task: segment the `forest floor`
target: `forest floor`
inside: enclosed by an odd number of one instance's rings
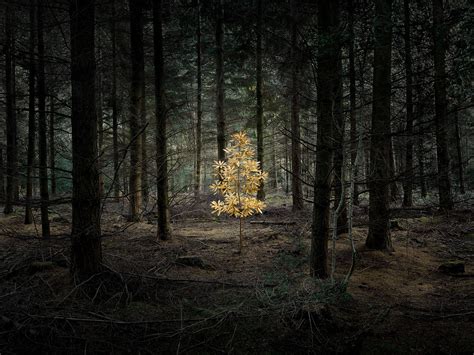
[[[472,353],[474,349],[474,223],[472,211],[453,212],[448,216],[417,210],[393,213],[397,226],[391,231],[395,252],[387,253],[365,250],[364,243],[367,231],[364,209],[356,209],[354,236],[357,249],[356,268],[347,288],[312,280],[308,275],[308,257],[310,241],[310,212],[292,214],[287,207],[270,207],[266,214],[244,221],[245,248],[242,255],[235,253],[238,246],[238,221],[223,217],[217,218],[209,213],[208,203],[173,210],[173,240],[164,242],[156,241],[156,228],[152,220],[131,224],[127,222],[118,203],[107,204],[103,216],[103,242],[104,272],[79,285],[72,284],[68,268],[69,252],[70,210],[65,206],[53,206],[51,216],[53,237],[47,241],[37,237],[38,226],[24,226],[22,211],[7,217],[0,217],[0,353],[159,353],[314,353],[319,352],[370,353]],[[351,265],[351,246],[346,234],[337,239],[336,281],[343,278]],[[455,260],[465,263],[465,273],[444,273],[437,270],[441,264]]]

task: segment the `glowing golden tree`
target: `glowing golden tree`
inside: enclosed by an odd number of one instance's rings
[[[217,179],[210,187],[212,191],[223,196],[223,200],[219,200],[211,202],[211,207],[218,216],[222,213],[239,218],[239,251],[242,252],[242,219],[250,216],[256,213],[261,213],[265,207],[265,203],[257,199],[256,196],[259,186],[266,180],[268,174],[260,169],[260,163],[253,159],[255,153],[250,144],[250,140],[244,131],[233,134],[229,147],[225,151],[228,157],[227,161],[216,161],[214,165],[214,175]]]

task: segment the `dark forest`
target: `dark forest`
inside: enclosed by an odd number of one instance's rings
[[[107,354],[185,353],[190,354],[313,354],[322,353],[379,354],[474,353],[474,148],[473,91],[474,7],[466,0],[0,0],[0,354],[34,353]]]

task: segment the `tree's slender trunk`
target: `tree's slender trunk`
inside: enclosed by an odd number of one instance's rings
[[[461,145],[461,138],[459,128],[459,119],[457,110],[454,114],[454,123],[455,133],[454,131],[455,137],[456,145],[458,176],[460,189],[460,193],[465,195],[464,174],[463,169],[464,171],[463,163]]]
[[[50,238],[50,231],[48,210],[49,200],[48,175],[47,136],[46,102],[45,68],[44,51],[43,26],[43,14],[44,0],[39,0],[37,8],[38,62],[38,81],[37,85],[38,103],[38,126],[39,160],[40,195],[41,199],[40,205],[41,211],[42,234],[43,238]]]
[[[216,110],[217,132],[217,138],[218,160],[223,162],[225,159],[225,153],[226,143],[225,130],[224,101],[224,58],[223,47],[224,35],[223,22],[224,20],[222,0],[217,0],[216,27],[215,31],[216,51]]]
[[[0,201],[4,202],[5,198],[5,185],[4,166],[3,153],[3,149],[0,145]]]
[[[264,166],[264,124],[263,111],[262,86],[263,84],[262,67],[262,0],[257,0],[256,41],[257,41],[256,48],[256,112],[257,144],[257,161],[260,162],[260,168],[263,172]],[[257,197],[260,201],[265,199],[264,183],[261,182],[257,193]]]
[[[323,0],[318,2],[318,26],[319,42],[317,62],[318,66],[317,79],[317,136],[313,215],[310,263],[310,272],[312,276],[319,278],[328,278],[328,250],[330,199],[332,170],[333,132],[334,107],[339,88],[337,83],[339,71],[336,64],[340,59],[340,50],[337,39],[332,37],[339,32],[339,0]]]
[[[344,121],[343,104],[342,61],[341,56],[339,53],[336,64],[332,64],[336,66],[337,73],[334,77],[334,95],[335,99],[334,103],[333,122],[334,165],[333,169],[334,175],[334,194],[335,200],[334,205],[335,210],[340,202],[342,194],[344,190],[341,184],[345,182],[342,175],[343,168],[344,146]],[[342,196],[343,203],[338,215],[336,228],[337,234],[346,233],[347,231],[347,213],[345,200],[345,196]],[[339,38],[334,38],[333,41],[339,41]]]
[[[291,127],[291,159],[292,173],[291,179],[293,210],[300,210],[304,208],[303,200],[301,176],[301,154],[300,133],[299,110],[299,87],[298,83],[299,79],[299,60],[298,50],[297,15],[297,0],[291,0],[291,21],[290,29],[291,43]]]
[[[98,132],[98,159],[99,179],[99,183],[100,195],[102,199],[104,196],[104,177],[102,172],[103,166],[103,158],[104,150],[103,152],[104,140],[104,130],[103,105],[103,101],[102,94],[103,86],[101,70],[100,65],[97,71],[96,70],[97,75],[96,82],[97,104],[97,110]],[[101,61],[101,52],[99,49],[98,53],[99,59],[99,64]]]
[[[55,112],[54,97],[52,94],[50,97],[50,109],[49,134],[50,168],[51,190],[51,194],[54,196],[57,192],[56,164],[56,160],[55,131]]]
[[[156,179],[157,189],[158,229],[157,234],[158,238],[162,240],[167,240],[171,238],[170,214],[169,208],[167,156],[166,111],[164,99],[164,82],[165,78],[163,48],[162,17],[162,0],[155,0],[153,3],[153,18],[154,40],[154,60],[155,76],[156,130],[156,149],[157,181]]]
[[[85,280],[102,269],[102,256],[100,218],[100,200],[97,141],[97,119],[95,86],[96,74],[94,33],[95,29],[95,0],[76,1],[70,0],[71,40],[72,121],[73,165],[72,233],[71,262],[71,271],[76,279]]]
[[[112,52],[112,88],[111,97],[112,119],[112,129],[113,151],[113,158],[114,176],[115,178],[113,182],[114,198],[118,200],[120,196],[120,190],[119,157],[118,134],[118,117],[117,94],[117,58],[116,41],[117,43],[116,34],[116,21],[115,17],[116,13],[116,9],[115,0],[113,0],[112,7],[113,16],[112,14],[111,32]]]
[[[354,0],[349,0],[348,18],[349,30],[349,46],[348,50],[349,58],[349,87],[350,121],[350,131],[351,163],[355,170],[352,173],[354,180],[357,180],[358,174],[358,166],[355,165],[355,161],[357,154],[357,128],[356,105],[356,79],[355,66],[354,43],[355,36],[354,33]],[[357,206],[359,204],[358,193],[358,184],[354,182],[354,191],[352,192],[353,204]]]
[[[443,13],[443,0],[433,0],[433,16],[434,62],[435,78],[434,82],[435,102],[435,126],[437,154],[439,203],[441,209],[450,210],[454,207],[451,193],[451,186],[449,174],[449,158],[447,140],[447,127],[448,123],[447,108],[447,90],[445,60],[446,42],[446,26]]]
[[[14,51],[13,16],[11,7],[7,3],[6,7],[5,36],[5,43],[4,47],[5,57],[5,75],[6,97],[6,134],[7,138],[6,151],[6,158],[7,162],[6,173],[6,196],[4,210],[5,215],[13,212],[13,205],[17,183],[18,168],[17,167],[17,127],[15,101],[15,69],[13,61]]]
[[[36,10],[35,5],[35,0],[30,0],[30,11],[29,15],[30,23],[29,54],[29,96],[28,119],[28,139],[27,162],[26,189],[25,224],[29,224],[33,223],[32,205],[33,189],[33,169],[35,157],[36,131],[35,100],[36,96],[35,91],[36,63],[35,54],[36,41],[35,40],[36,27],[35,14]]]
[[[396,153],[394,147],[394,139],[395,138],[390,135],[389,140],[390,140],[389,157],[389,167],[388,165],[389,172],[388,170],[389,175],[388,179],[390,180],[389,189],[389,193],[391,201],[396,202],[398,199],[399,194],[397,182],[397,173],[395,157],[396,157]]]
[[[276,128],[272,127],[272,138],[271,136],[272,142],[272,181],[271,179],[273,189],[276,190],[278,189],[278,172],[277,163],[276,142],[276,136],[275,129]]]
[[[405,166],[404,187],[403,206],[409,207],[413,205],[413,93],[412,88],[413,84],[412,79],[413,76],[412,69],[411,38],[410,29],[411,26],[410,21],[410,0],[404,0],[404,31],[405,53],[406,90],[406,138]]]
[[[419,182],[421,195],[424,199],[427,195],[426,182],[425,178],[424,159],[424,135],[423,116],[424,114],[422,89],[420,84],[416,84],[416,95],[417,99],[416,106],[415,116],[417,120],[416,144],[416,151],[418,162],[418,166]]]
[[[197,16],[196,39],[196,52],[197,56],[196,63],[197,70],[196,75],[197,86],[196,105],[196,159],[194,189],[195,197],[198,198],[200,193],[201,185],[201,176],[202,154],[202,69],[201,56],[202,52],[201,43],[201,5],[199,0],[197,2]]]
[[[143,12],[139,0],[129,0],[130,18],[130,35],[132,72],[131,85],[130,126],[130,137],[131,141],[130,148],[130,177],[129,181],[130,217],[130,221],[137,221],[141,219],[142,201],[142,163],[143,151],[142,144],[143,140],[142,129],[143,117],[145,114],[144,106],[145,102],[144,83],[144,59],[143,36],[143,29],[144,23]]]
[[[371,137],[370,148],[370,158],[371,174],[369,180],[370,197],[369,220],[369,231],[365,246],[371,249],[386,250],[392,250],[389,223],[389,184],[390,156],[391,136],[390,127],[391,113],[390,109],[391,95],[391,51],[392,29],[391,15],[392,11],[392,0],[375,0],[374,36],[375,41],[374,62],[373,97]]]

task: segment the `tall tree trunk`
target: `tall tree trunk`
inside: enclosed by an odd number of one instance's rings
[[[71,262],[71,271],[76,279],[85,280],[101,270],[102,256],[100,218],[100,201],[97,141],[97,124],[95,82],[96,78],[94,33],[95,29],[95,0],[74,1],[70,0],[71,40],[72,121],[73,165],[72,233]]]
[[[196,52],[197,56],[196,63],[197,70],[196,75],[197,86],[196,105],[196,119],[197,117],[196,126],[196,159],[194,189],[195,196],[199,197],[201,186],[202,147],[202,69],[201,56],[202,52],[201,45],[201,5],[199,0],[197,2],[197,16],[196,39]]]
[[[50,110],[49,133],[50,168],[51,190],[51,194],[54,196],[57,192],[56,166],[56,161],[55,154],[56,156],[55,135],[55,112],[54,97],[52,94],[50,97]]]
[[[5,36],[5,43],[4,47],[5,55],[5,75],[6,97],[6,134],[7,138],[6,153],[7,166],[6,169],[6,197],[4,211],[5,215],[13,212],[13,203],[15,199],[15,192],[17,184],[18,167],[17,166],[17,127],[15,101],[15,69],[13,61],[14,52],[13,15],[11,7],[7,3],[6,7]]]
[[[416,142],[416,151],[418,162],[418,168],[420,191],[422,197],[425,198],[427,194],[425,175],[424,164],[424,134],[425,132],[423,124],[424,107],[422,89],[421,84],[418,83],[419,79],[415,78],[416,86],[416,103],[415,116],[417,121]]]
[[[0,145],[0,201],[4,202],[5,200],[5,183],[4,168],[3,149]]]
[[[103,158],[104,150],[103,152],[104,140],[104,129],[103,106],[103,102],[102,93],[103,87],[101,69],[100,64],[96,71],[97,75],[96,82],[97,104],[98,135],[98,159],[99,179],[99,183],[100,195],[102,199],[104,196],[104,178],[102,170],[104,165],[103,162]],[[98,63],[100,63],[102,59],[101,56],[101,52],[99,49],[98,53],[99,59]]]
[[[129,181],[130,217],[130,221],[139,221],[141,217],[142,203],[142,158],[143,156],[142,143],[143,136],[141,131],[142,127],[143,117],[145,113],[144,108],[145,93],[144,92],[144,60],[143,37],[143,13],[139,0],[129,0],[130,16],[130,33],[132,72],[131,85],[130,126],[130,137],[131,141],[130,148],[130,177]]]
[[[386,250],[392,250],[389,223],[389,181],[391,136],[390,127],[391,113],[390,109],[391,95],[391,51],[392,29],[391,15],[392,11],[392,0],[375,0],[374,39],[375,39],[374,62],[373,95],[372,120],[370,150],[370,169],[371,174],[369,182],[370,195],[369,202],[369,231],[365,246],[371,249]]]
[[[404,28],[405,56],[406,88],[406,139],[405,166],[404,187],[403,206],[410,207],[413,203],[413,99],[412,84],[413,86],[412,77],[413,77],[412,68],[411,40],[410,27],[410,0],[404,0]]]
[[[335,99],[334,106],[333,130],[334,146],[334,165],[333,169],[334,173],[334,194],[335,200],[334,205],[336,209],[340,202],[343,191],[342,183],[344,183],[343,172],[344,142],[344,133],[345,129],[344,124],[343,101],[343,84],[342,79],[343,75],[342,68],[342,62],[341,55],[339,54],[335,65],[337,70],[337,74],[334,78],[334,95]],[[337,226],[333,226],[337,229],[338,234],[347,233],[347,211],[345,207],[345,196],[342,196],[344,200],[342,209],[339,214],[337,221]],[[339,38],[335,38],[334,41],[339,42]],[[320,89],[324,90],[324,86]]]
[[[215,31],[216,51],[216,110],[217,132],[217,138],[218,160],[221,161],[225,161],[225,153],[224,149],[226,148],[225,126],[224,107],[224,68],[223,45],[224,35],[223,24],[224,18],[223,11],[222,0],[217,0],[216,27]]]
[[[166,111],[164,99],[164,82],[165,78],[163,48],[162,17],[162,0],[155,0],[153,3],[153,18],[154,40],[154,58],[155,76],[156,130],[156,149],[157,181],[156,179],[157,189],[158,229],[157,234],[158,238],[162,240],[167,240],[171,238],[171,233],[168,190],[167,145],[167,136]]]
[[[35,79],[36,75],[35,42],[36,25],[35,16],[35,0],[30,0],[30,11],[29,15],[30,23],[29,54],[29,97],[28,120],[28,140],[27,163],[26,189],[25,224],[29,224],[33,223],[32,205],[33,187],[33,169],[35,157],[36,124],[35,109]]]
[[[435,82],[434,80],[435,105],[436,148],[437,152],[439,204],[441,209],[450,210],[454,207],[451,192],[451,186],[449,174],[449,165],[450,165],[447,142],[447,131],[446,127],[448,123],[447,108],[447,88],[445,62],[446,40],[446,26],[443,13],[443,0],[433,0],[433,20],[434,58]]]
[[[310,271],[312,276],[319,278],[328,278],[328,254],[329,220],[333,149],[333,131],[334,107],[339,88],[337,83],[339,71],[336,64],[340,59],[340,50],[337,40],[332,36],[338,31],[340,11],[339,6],[339,0],[320,0],[318,4],[318,29],[319,43],[317,60],[318,64],[317,81],[317,138],[313,214],[312,235],[310,261]]]
[[[459,121],[458,112],[457,110],[454,114],[454,124],[455,132],[454,130],[456,145],[457,160],[458,176],[460,188],[460,192],[461,194],[465,194],[464,178],[464,174],[463,169],[464,171],[463,163],[461,147],[461,138],[459,128]]]
[[[349,28],[349,46],[348,50],[349,54],[349,90],[350,112],[350,119],[351,163],[354,167],[353,176],[357,182],[358,170],[354,165],[357,154],[357,128],[356,105],[356,79],[355,66],[354,43],[355,36],[354,33],[354,0],[349,0],[348,18]],[[358,184],[354,183],[353,200],[353,204],[357,206],[359,204],[358,193]]]
[[[297,15],[297,0],[291,0],[290,6],[291,16],[290,34],[291,36],[291,117],[291,159],[292,173],[291,179],[293,210],[300,210],[304,208],[303,200],[301,176],[301,156],[300,133],[299,110],[299,88],[298,84],[299,78],[299,67],[300,65],[298,51]]]
[[[260,168],[263,172],[264,166],[264,125],[263,110],[262,87],[263,82],[262,69],[262,0],[257,0],[257,12],[256,35],[256,91],[256,112],[257,144],[257,161],[260,162]],[[265,197],[264,184],[261,181],[257,194],[257,198],[264,201]]]
[[[120,167],[119,162],[118,130],[118,118],[117,95],[117,55],[116,44],[117,40],[116,35],[116,7],[115,0],[113,0],[112,9],[111,37],[112,45],[112,88],[111,97],[112,119],[112,129],[113,151],[114,182],[113,180],[114,199],[118,200],[120,196],[120,176],[119,171]]]
[[[42,234],[43,238],[50,238],[50,231],[48,209],[49,202],[48,173],[47,134],[46,103],[45,70],[44,50],[43,29],[43,14],[44,0],[39,0],[37,8],[38,62],[38,84],[37,88],[38,94],[38,126],[39,160],[40,195],[41,199],[40,205],[41,211]]]

